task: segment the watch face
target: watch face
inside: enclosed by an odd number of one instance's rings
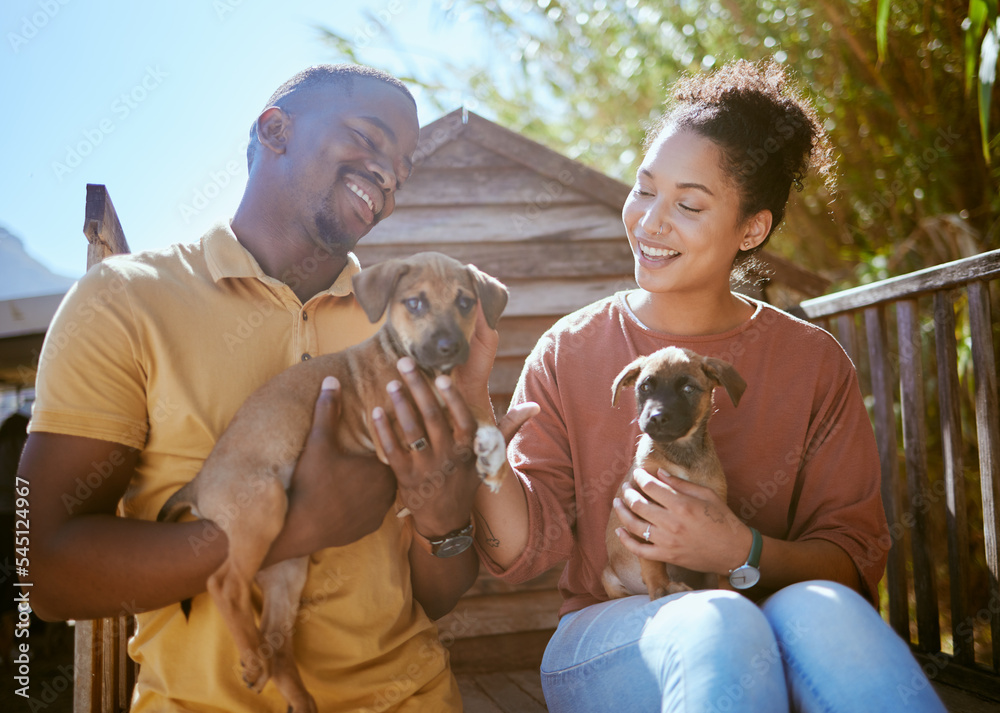
[[[442,558],[448,558],[460,554],[469,548],[473,542],[473,538],[468,535],[460,535],[451,537],[434,546],[433,554],[437,557]]]
[[[760,578],[760,574],[759,570],[749,565],[745,564],[730,573],[729,578],[730,584],[737,589],[748,589],[756,585]]]

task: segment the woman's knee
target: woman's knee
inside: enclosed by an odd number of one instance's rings
[[[840,626],[853,620],[871,621],[875,618],[880,618],[871,603],[854,590],[844,585],[832,581],[816,580],[793,584],[773,594],[761,605],[761,609],[776,630],[780,631],[795,621],[827,621],[836,626]]]
[[[738,593],[721,590],[709,590],[688,594],[660,610],[650,621],[643,635],[643,640],[656,639],[677,642],[697,642],[697,646],[708,650],[713,649],[751,654],[758,649],[770,647],[774,640],[770,625],[757,605]]]
[[[839,647],[856,651],[859,646],[893,645],[893,633],[869,601],[849,587],[830,581],[811,581],[794,584],[781,590],[770,597],[760,606],[785,654],[810,648],[818,641],[825,641],[832,645],[837,642]]]

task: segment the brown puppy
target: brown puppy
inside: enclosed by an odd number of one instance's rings
[[[265,556],[284,523],[287,506],[286,492],[312,420],[314,407],[325,376],[335,376],[342,386],[341,415],[337,435],[341,449],[350,454],[376,454],[385,461],[372,430],[371,413],[376,406],[392,411],[385,384],[399,377],[395,366],[399,358],[409,355],[428,377],[447,372],[467,359],[479,302],[487,322],[493,328],[507,303],[507,290],[501,283],[475,268],[438,253],[421,253],[404,260],[390,260],[365,269],[353,278],[355,296],[372,323],[387,313],[385,325],[369,339],[342,352],[320,356],[287,368],[252,394],[240,408],[196,477],[166,501],[157,519],[173,522],[188,510],[199,517],[214,521],[228,536],[228,558],[208,580],[208,589],[238,645],[246,685],[259,692],[270,676],[295,713],[314,713],[317,705],[304,687],[292,655],[291,636],[268,637],[269,632],[292,632],[307,574],[308,557],[296,558],[259,570]],[[474,445],[480,477],[495,491],[508,468],[503,437],[487,414],[474,414],[481,425]],[[255,578],[263,593],[262,632],[256,627],[250,591]],[[271,660],[260,655],[264,641],[281,641]]]
[[[730,364],[720,359],[704,357],[686,349],[668,347],[631,362],[616,378],[612,387],[612,406],[616,405],[622,389],[634,383],[639,425],[642,432],[634,462],[617,494],[621,497],[624,485],[631,482],[636,467],[654,474],[661,468],[678,477],[711,488],[724,502],[726,497],[726,480],[707,429],[713,406],[712,394],[715,386],[724,386],[735,407],[745,390],[745,382]],[[609,561],[602,575],[602,582],[610,598],[618,598],[647,591],[651,599],[694,588],[718,588],[718,575],[693,572],[675,565],[638,558],[623,547],[615,532],[622,524],[613,509],[605,532]]]

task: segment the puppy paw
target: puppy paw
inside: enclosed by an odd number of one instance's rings
[[[477,472],[481,480],[489,487],[490,491],[494,493],[499,490],[503,476],[506,463],[506,445],[501,431],[496,426],[480,426],[476,434],[473,446],[474,452],[477,458],[476,465]]]
[[[673,594],[690,591],[693,591],[693,587],[681,582],[672,581],[665,585],[661,584],[648,588],[648,593],[651,601]]]
[[[266,660],[259,656],[254,655],[244,657],[240,660],[242,671],[242,679],[247,688],[256,692],[260,693],[264,686],[270,678],[270,672]]]

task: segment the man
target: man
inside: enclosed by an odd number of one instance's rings
[[[351,249],[375,224],[392,213],[396,194],[409,175],[419,132],[414,100],[399,80],[365,67],[312,66],[278,88],[251,129],[246,192],[232,221],[209,232],[201,242],[107,260],[82,278],[59,308],[40,360],[36,404],[20,473],[31,486],[33,608],[46,619],[91,618],[136,612],[139,626],[129,654],[141,665],[133,711],[208,710],[286,710],[273,685],[258,695],[242,686],[235,645],[205,589],[207,578],[226,557],[226,536],[206,520],[172,524],[152,522],[165,499],[194,475],[239,406],[262,382],[301,359],[346,348],[375,332],[351,294],[351,276],[360,269]],[[429,449],[395,459],[396,474],[373,459],[345,457],[329,437],[340,409],[336,383],[318,398],[313,425],[294,474],[286,525],[264,564],[313,553],[293,642],[304,682],[322,711],[359,710],[435,711],[460,709],[457,687],[431,620],[448,612],[476,578],[479,563],[472,549],[450,559],[435,558],[400,534],[399,521],[389,509],[398,488],[404,501],[437,473],[448,474],[413,516],[415,530],[433,538],[467,526],[477,482],[473,464],[455,454],[468,452],[470,434],[427,428]],[[456,381],[483,391],[495,343],[494,332]],[[193,597],[189,621],[176,602]]]

